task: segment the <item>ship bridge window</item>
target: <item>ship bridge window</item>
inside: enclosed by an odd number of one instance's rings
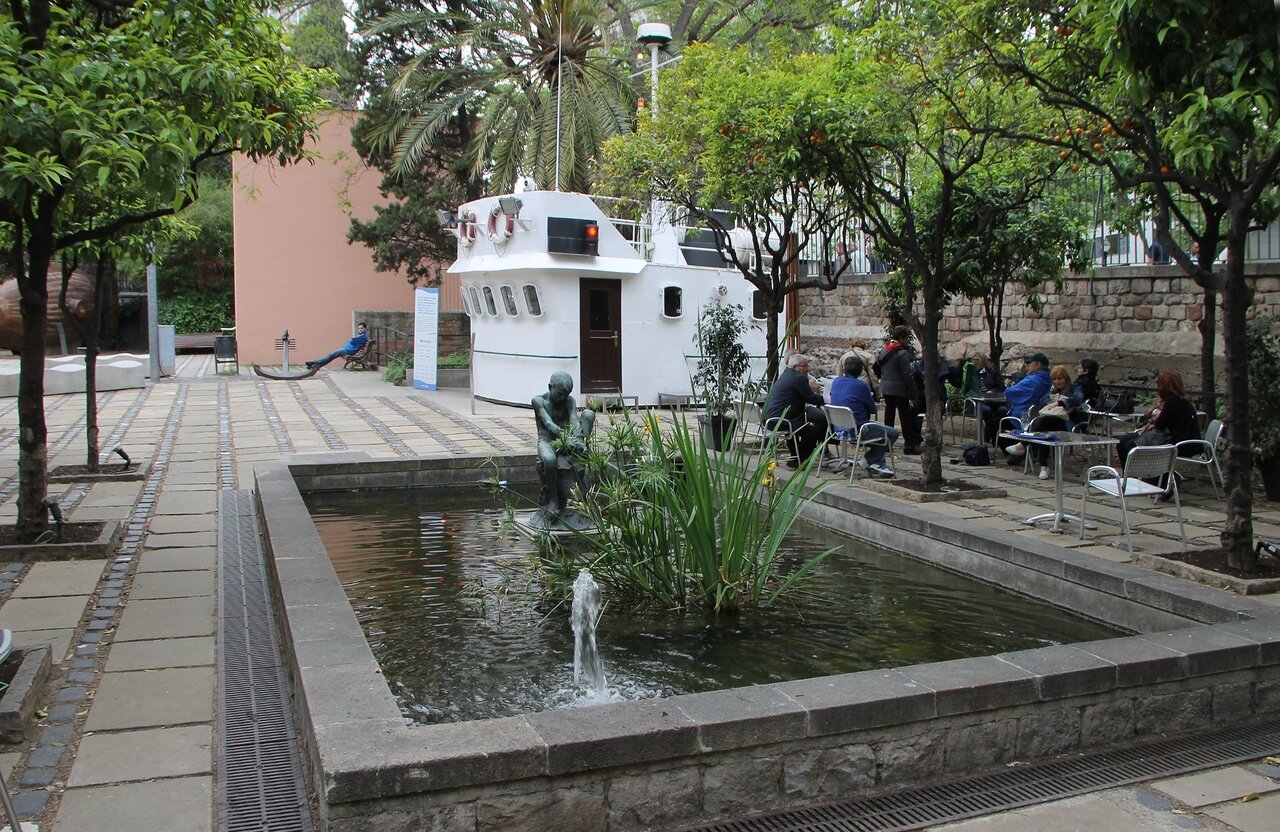
[[[469,286],[468,290],[471,300],[471,307],[475,316],[480,317],[484,316],[484,310],[480,300],[478,289],[474,286]]]
[[[494,294],[491,286],[486,285],[482,287],[482,294],[484,299],[486,313],[492,316],[497,316],[498,314]]]
[[[501,285],[500,292],[504,309],[507,315],[515,318],[519,314],[515,299],[514,290],[510,285]]]
[[[475,316],[472,310],[468,293],[464,290],[459,292],[464,312],[469,317]]]
[[[663,307],[663,317],[673,319],[682,317],[682,288],[678,286],[664,286],[662,289]]]
[[[525,284],[523,287],[523,294],[527,310],[530,316],[538,317],[542,315],[542,310],[538,290],[536,286],[532,284]]]
[[[765,320],[768,316],[768,306],[765,294],[757,290],[753,292],[752,301],[752,317],[756,320]]]

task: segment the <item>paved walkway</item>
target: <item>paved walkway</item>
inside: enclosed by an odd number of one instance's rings
[[[53,697],[24,747],[0,750],[0,766],[23,811],[38,820],[38,829],[62,832],[119,832],[143,829],[170,832],[210,832],[214,827],[214,734],[217,488],[249,488],[254,464],[304,453],[356,450],[382,457],[524,449],[532,427],[530,411],[474,402],[462,391],[423,392],[389,387],[373,373],[324,372],[302,383],[214,375],[212,356],[183,356],[176,376],[142,391],[124,390],[100,395],[102,447],[123,446],[134,460],[151,459],[153,471],[145,481],[51,487],[73,521],[116,519],[128,524],[120,556],[111,560],[0,566],[0,626],[15,629],[18,645],[50,644],[56,661]],[[1280,810],[1280,769],[1260,762],[1091,795],[950,825],[953,830],[1274,830]],[[947,475],[1004,484],[1009,497],[932,505],[931,509],[1066,545],[1115,561],[1128,561],[1113,509],[1098,507],[1103,526],[1086,542],[1023,526],[1018,519],[1052,507],[1052,488],[1008,465],[979,469],[950,468]],[[82,396],[57,396],[46,401],[51,467],[84,462]],[[0,522],[12,522],[16,509],[16,402],[0,399],[0,493]],[[1220,505],[1205,482],[1188,487],[1188,534],[1199,542],[1215,541],[1222,519]],[[1155,553],[1179,547],[1172,507],[1151,507],[1136,522],[1135,546]],[[1259,535],[1280,541],[1280,506],[1260,502],[1255,518]],[[899,456],[899,476],[911,476],[916,460]]]

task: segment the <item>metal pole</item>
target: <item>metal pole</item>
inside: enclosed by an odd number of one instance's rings
[[[651,78],[651,117],[656,118],[658,114],[658,56],[660,43],[656,42],[649,43],[651,58],[650,74]]]
[[[156,268],[154,262],[147,264],[146,271],[148,328],[149,367],[150,379],[152,383],[156,383],[160,377],[158,314],[157,283]]]

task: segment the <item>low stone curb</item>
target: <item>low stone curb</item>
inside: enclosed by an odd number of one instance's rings
[[[934,492],[923,492],[896,484],[891,481],[866,478],[854,484],[860,484],[866,489],[883,495],[918,503],[949,502],[977,499],[1002,498],[1007,496],[1007,490],[1000,488],[959,488],[950,491]]]
[[[114,482],[137,481],[145,480],[150,471],[151,465],[149,460],[131,466],[126,470],[113,463],[104,464],[102,472],[94,473],[62,473],[58,467],[49,472],[48,481],[61,483],[76,482]]]
[[[1274,593],[1280,590],[1280,579],[1246,579],[1223,574],[1179,561],[1145,553],[1135,553],[1133,559],[1135,564],[1159,572],[1211,586],[1229,590],[1244,595],[1257,595]]]
[[[21,657],[20,665],[8,688],[0,698],[0,742],[17,743],[24,741],[27,727],[31,724],[38,703],[39,697],[45,686],[52,668],[51,650],[47,645],[36,648],[27,648],[14,652]]]
[[[123,529],[122,524],[115,520],[101,521],[102,527],[96,539],[86,542],[19,544],[0,546],[0,562],[56,561],[63,560],[96,559],[105,559],[112,556],[120,542]]]

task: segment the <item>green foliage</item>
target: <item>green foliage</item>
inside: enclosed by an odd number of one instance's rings
[[[298,68],[284,48],[279,22],[264,15],[257,0],[142,0],[107,3],[13,0],[0,20],[0,122],[5,128],[0,160],[0,241],[6,245],[7,263],[28,263],[21,277],[23,330],[43,332],[45,320],[45,275],[55,251],[114,245],[137,252],[154,233],[153,222],[179,210],[196,197],[199,168],[207,161],[239,152],[252,159],[274,158],[283,165],[299,160],[314,129],[313,114],[321,102],[314,91],[329,80],[328,74]],[[41,383],[29,374],[43,374],[42,346],[29,343],[24,351],[20,422],[19,469],[18,534],[32,539],[46,524],[41,504],[46,488],[44,424]]]
[[[677,420],[670,435],[664,438],[655,415],[645,414],[637,423],[629,413],[610,427],[601,449],[593,455],[593,474],[598,490],[584,498],[581,509],[599,528],[589,539],[596,553],[590,567],[595,578],[621,595],[645,598],[667,609],[701,608],[718,613],[735,611],[747,605],[769,606],[834,549],[826,551],[786,577],[778,573],[777,564],[782,540],[803,507],[824,485],[809,489],[808,481],[817,456],[807,461],[784,485],[776,479],[772,445],[755,458],[740,446],[714,457],[683,420]]]
[[[839,275],[808,276],[793,268],[801,252],[811,247],[834,251],[834,241],[848,238],[849,207],[829,181],[823,160],[812,151],[825,137],[810,126],[808,111],[816,89],[827,85],[829,59],[818,54],[757,53],[745,48],[720,48],[702,44],[687,48],[682,62],[661,77],[658,116],[639,118],[636,133],[618,136],[605,143],[601,182],[603,191],[645,202],[653,196],[677,208],[690,224],[701,223],[712,231],[721,254],[763,295],[770,316],[766,319],[767,376],[776,379],[779,336],[776,319],[789,293],[808,288],[834,289]]]
[[[743,308],[739,305],[714,301],[705,306],[698,321],[695,338],[700,358],[691,381],[697,403],[706,407],[708,415],[726,415],[736,404],[743,389],[750,366],[750,357],[742,341],[746,328]]]
[[[221,328],[234,326],[233,302],[233,289],[229,284],[216,288],[189,291],[159,300],[157,316],[160,323],[173,325],[179,334],[218,332]]]
[[[411,373],[413,366],[413,354],[408,353],[394,356],[388,360],[382,375],[383,380],[398,386],[403,386]]]
[[[510,189],[519,175],[532,175],[542,186],[581,191],[589,189],[596,154],[603,139],[629,129],[634,114],[634,88],[627,77],[632,69],[624,51],[608,49],[610,8],[594,0],[562,0],[549,4],[523,0],[475,0],[466,6],[443,11],[409,11],[384,15],[366,28],[365,37],[393,38],[406,29],[429,31],[435,36],[402,60],[394,89],[400,106],[370,134],[385,148],[394,148],[394,173],[404,177],[416,172],[434,144],[449,137],[450,127],[475,131],[467,139],[466,158],[472,178],[485,175],[498,190]]]
[[[294,54],[301,65],[313,68],[331,70],[336,82],[320,92],[336,108],[353,108],[356,102],[356,78],[358,71],[355,55],[351,51],[345,21],[345,7],[341,0],[313,0],[300,20],[289,35]]]
[[[469,350],[465,349],[440,357],[437,362],[438,368],[445,369],[465,369],[470,367],[471,363],[471,355]]]
[[[1253,453],[1260,459],[1267,459],[1280,454],[1280,338],[1276,334],[1274,321],[1259,317],[1250,324],[1247,333],[1249,383],[1252,394],[1250,413],[1250,431]]]

